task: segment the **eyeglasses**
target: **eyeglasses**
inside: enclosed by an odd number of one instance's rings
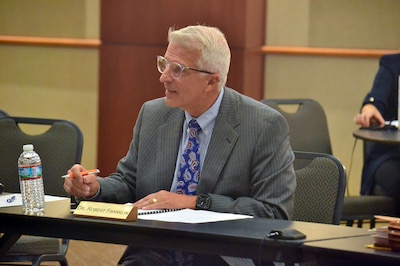
[[[195,69],[194,68],[186,67],[178,63],[174,62],[170,62],[165,58],[162,56],[157,56],[157,68],[160,73],[164,73],[169,66],[171,76],[175,79],[179,79],[181,76],[183,71],[188,70],[196,71],[198,72],[210,74],[215,74],[213,73],[208,71]]]

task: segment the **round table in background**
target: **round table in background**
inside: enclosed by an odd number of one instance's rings
[[[400,130],[387,130],[365,129],[359,129],[355,131],[354,130],[353,135],[355,138],[370,141],[377,142],[385,144],[400,145]]]

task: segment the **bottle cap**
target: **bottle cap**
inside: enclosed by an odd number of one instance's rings
[[[33,144],[26,144],[24,145],[23,146],[23,150],[26,151],[33,151],[34,149]]]

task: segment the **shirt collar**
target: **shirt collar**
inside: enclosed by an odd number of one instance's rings
[[[211,133],[214,126],[215,122],[222,100],[224,93],[224,89],[221,89],[217,99],[213,105],[205,112],[199,116],[200,117],[195,118],[200,126],[204,134],[207,135]],[[189,114],[189,113],[185,111],[185,128],[187,128],[188,122],[194,118]]]

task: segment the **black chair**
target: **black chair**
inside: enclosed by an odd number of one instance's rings
[[[79,128],[73,123],[65,120],[17,117],[2,117],[0,121],[0,181],[4,186],[6,192],[16,193],[20,192],[17,162],[23,146],[25,144],[31,143],[40,156],[42,161],[44,187],[46,195],[63,196],[68,196],[63,187],[63,179],[61,178],[73,164],[81,162],[82,151],[83,147],[83,137]],[[62,265],[68,265],[67,261],[65,256],[68,248],[69,240],[43,237],[29,236],[23,235],[11,248],[5,256],[0,259],[1,262],[24,262],[28,261],[35,265],[39,265],[44,261],[57,261]],[[34,135],[28,134],[21,129],[21,125],[33,127],[43,127],[46,129],[43,133]]]
[[[353,226],[356,221],[357,223],[357,227],[361,228],[365,220],[369,221],[370,227],[371,229],[375,227],[376,223],[375,215],[396,216],[396,204],[394,199],[386,195],[379,186],[375,185],[373,190],[374,195],[362,196],[349,196],[345,198],[342,216],[342,220],[346,221],[346,226]],[[363,155],[365,161],[365,156],[367,152],[370,147],[371,142],[369,141],[363,140]]]
[[[346,184],[346,175],[343,164],[335,157],[328,154],[294,151],[295,157],[294,165],[296,174],[297,186],[295,193],[294,211],[293,220],[300,221],[338,225],[340,223]]]
[[[265,99],[261,101],[278,111],[285,117],[288,122],[292,149],[296,151],[303,151],[323,153],[328,154],[332,154],[332,151],[328,125],[324,109],[318,102],[312,99]],[[290,112],[285,109],[294,109],[294,112]]]
[[[295,193],[293,220],[298,221],[338,225],[340,222],[346,185],[346,174],[343,165],[338,159],[331,155],[322,153],[294,151],[295,157],[294,165],[296,176],[297,185]],[[306,259],[304,262],[295,265],[305,266],[318,265],[316,261]]]

